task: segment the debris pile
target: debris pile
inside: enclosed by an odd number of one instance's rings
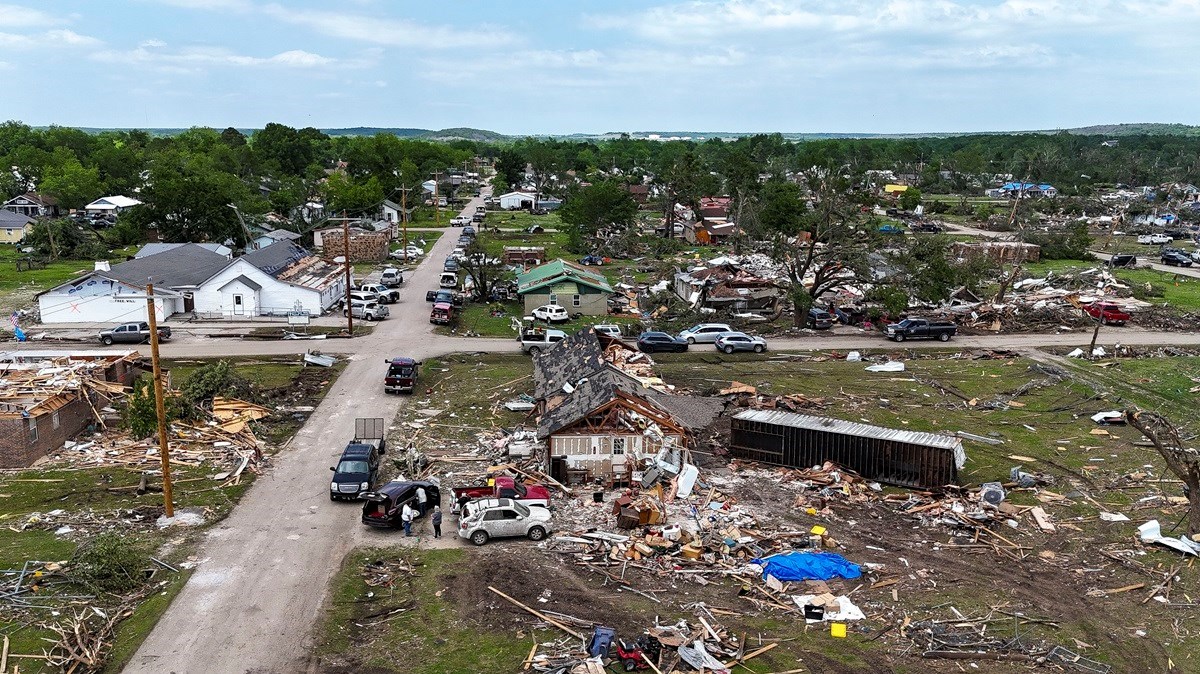
[[[237,485],[244,470],[258,471],[257,463],[264,459],[262,450],[265,443],[257,438],[250,426],[250,422],[265,418],[272,413],[268,408],[236,399],[215,398],[212,412],[204,412],[208,418],[192,423],[174,421],[169,424],[168,441],[172,465],[195,467],[206,465],[230,469],[214,474],[212,478]],[[109,430],[97,434],[87,442],[69,441],[51,457],[76,466],[113,466],[144,467],[151,470],[160,465],[159,445],[157,436],[136,440],[125,431]]]

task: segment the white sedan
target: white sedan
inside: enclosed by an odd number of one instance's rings
[[[552,323],[555,322],[564,322],[570,320],[570,315],[564,307],[554,304],[547,304],[539,307],[533,310],[532,316],[537,319]]]
[[[410,246],[406,249],[399,249],[392,251],[389,255],[390,258],[401,260],[413,260],[421,258],[424,254],[423,250],[415,246]]]

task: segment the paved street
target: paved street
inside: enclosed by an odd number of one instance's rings
[[[359,505],[329,502],[329,469],[353,433],[355,417],[382,417],[390,424],[407,398],[382,393],[383,359],[394,354],[426,358],[448,350],[430,339],[425,289],[436,287],[442,261],[454,247],[456,230],[448,230],[404,284],[400,303],[391,305],[392,317],[378,324],[372,334],[360,339],[261,343],[218,340],[196,344],[172,344],[163,349],[167,355],[234,355],[240,353],[294,353],[316,345],[329,352],[339,351],[335,345],[346,344],[351,362],[304,427],[275,458],[270,469],[251,488],[230,516],[207,534],[197,554],[202,563],[124,671],[129,673],[287,673],[308,671],[312,635],[330,578],[346,553],[357,545],[401,541],[389,532],[369,531],[359,523]],[[467,214],[483,201],[477,198],[466,207]]]

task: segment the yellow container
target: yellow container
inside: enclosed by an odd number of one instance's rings
[[[820,525],[815,525],[810,529],[810,533],[819,536],[823,535],[827,532],[826,528]]]
[[[831,623],[831,636],[837,638],[847,638],[847,625],[844,623],[835,623]]]

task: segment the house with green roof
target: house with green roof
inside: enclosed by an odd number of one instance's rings
[[[518,294],[524,303],[524,310],[527,315],[540,306],[547,304],[557,304],[563,306],[570,314],[605,315],[608,311],[607,300],[614,291],[602,274],[557,258],[517,276]]]

